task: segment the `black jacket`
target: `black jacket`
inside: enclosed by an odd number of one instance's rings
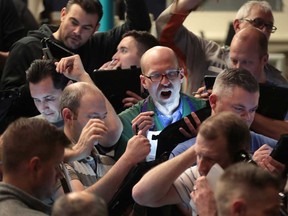
[[[39,114],[34,104],[29,92],[28,85],[26,82],[26,75],[25,71],[29,68],[30,64],[36,59],[41,59],[43,55],[42,50],[42,45],[41,40],[45,37],[49,37],[53,39],[52,33],[57,30],[57,27],[42,25],[38,30],[30,31],[27,36],[13,44],[2,75],[0,85],[0,90],[19,89],[21,95],[17,102],[14,101],[13,107],[9,109],[10,114],[16,117],[23,116],[33,116]],[[98,68],[111,59],[117,48],[117,46],[121,40],[124,33],[133,29],[138,30],[149,31],[151,27],[151,23],[147,7],[146,8],[145,0],[126,0],[126,10],[127,14],[126,21],[123,25],[116,27],[109,31],[96,33],[91,37],[87,43],[77,50],[70,50],[73,52],[80,55],[84,67],[89,74],[95,69]],[[57,53],[51,53],[56,56],[57,56]],[[63,46],[65,45],[61,44],[59,45]]]

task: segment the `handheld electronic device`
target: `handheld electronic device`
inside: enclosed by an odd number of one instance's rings
[[[276,146],[272,152],[271,152],[270,156],[274,159],[278,161],[283,164],[288,164],[288,134],[282,134],[276,145]]]
[[[212,89],[215,82],[216,76],[217,75],[205,75],[204,78],[204,82],[206,90],[211,89]]]

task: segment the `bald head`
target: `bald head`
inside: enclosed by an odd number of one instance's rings
[[[234,47],[244,47],[248,49],[253,52],[257,52],[259,54],[259,58],[268,53],[268,41],[264,33],[258,29],[254,27],[248,27],[241,30],[237,33],[235,35],[232,40],[230,49],[234,49]]]
[[[149,69],[151,65],[158,65],[160,62],[161,64],[164,62],[169,62],[174,64],[175,68],[178,68],[178,61],[176,56],[173,50],[167,47],[161,46],[156,46],[146,51],[143,55],[140,62],[142,70],[142,71],[145,75],[146,73]]]
[[[248,27],[241,30],[235,34],[231,43],[230,50],[230,68],[242,68],[248,70],[256,79],[260,83],[266,83],[266,76],[264,70],[264,66],[267,64],[269,55],[268,54],[268,41],[266,37],[263,32],[256,28],[252,27]]]
[[[103,199],[99,197],[94,194],[84,191],[80,191],[82,192],[73,192],[61,197],[57,200],[53,206],[53,209],[52,216],[70,216],[74,215],[91,216],[108,216],[107,206]]]
[[[100,103],[105,103],[105,100],[103,96],[99,90],[93,85],[88,83],[82,82],[78,82],[70,85],[65,88],[61,96],[60,100],[60,104],[61,112],[64,108],[68,108],[75,113],[77,113],[77,111],[80,105],[81,100],[83,96],[89,94],[94,96],[95,100],[96,100]]]

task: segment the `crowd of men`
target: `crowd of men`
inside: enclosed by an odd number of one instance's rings
[[[277,146],[277,142],[283,134],[288,133],[288,124],[285,119],[276,119],[257,112],[260,94],[260,83],[273,87],[288,88],[288,82],[277,69],[269,64],[268,42],[271,34],[276,31],[271,5],[265,1],[247,1],[238,11],[233,22],[235,33],[229,48],[197,36],[183,25],[184,19],[202,4],[203,0],[176,0],[161,13],[156,21],[157,35],[150,34],[151,23],[145,0],[126,0],[126,22],[106,32],[97,32],[104,12],[100,0],[68,0],[66,5],[61,11],[61,21],[58,27],[45,24],[14,41],[6,52],[0,83],[1,99],[0,126],[0,215],[111,215],[111,201],[130,198],[134,201],[120,207],[117,215],[198,215],[202,216],[227,215],[285,215],[286,207],[285,199],[280,199],[278,194],[284,194],[287,176],[287,164],[276,160],[269,155]],[[101,70],[127,70],[140,67],[141,95],[129,90],[122,102],[124,111],[118,113],[107,96],[93,81],[93,74]],[[157,137],[165,128],[183,120],[186,126],[175,128],[175,134],[181,134],[186,141],[177,144],[175,148],[159,157],[157,153]],[[216,78],[212,89],[206,89],[203,83],[204,76],[214,74]],[[212,110],[203,122],[195,112],[203,108]],[[134,178],[136,168],[144,167],[149,169]],[[195,124],[190,121],[191,116]]]

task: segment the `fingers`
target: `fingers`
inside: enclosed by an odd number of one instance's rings
[[[139,135],[134,135],[128,142],[127,147],[125,153],[125,157],[128,157],[129,161],[131,161],[136,164],[137,163],[144,160],[149,153],[151,149],[151,146],[149,141],[145,136]]]
[[[269,145],[265,144],[266,145],[262,145],[258,150],[254,152],[253,156],[253,160],[258,163],[262,161],[265,158],[270,155],[270,154],[272,150],[272,149]]]
[[[153,117],[154,113],[153,111],[146,111],[148,112],[143,112],[139,114],[136,118],[133,119],[131,123],[132,125],[132,129],[134,133],[135,135],[137,131],[138,130],[142,130],[144,134],[145,133],[154,125],[154,121]]]
[[[57,62],[56,63],[56,71],[59,73],[68,72],[69,67],[73,66],[74,56],[70,56],[72,57],[66,57],[59,60],[61,61]]]
[[[119,68],[117,67],[121,67],[121,62],[120,64],[119,60],[115,59],[112,59],[112,60],[102,65],[99,69],[100,70],[113,70]]]
[[[143,98],[137,94],[133,92],[128,90],[127,92],[126,90],[126,93],[127,95],[136,99],[139,101],[139,100],[143,100]]]
[[[141,100],[144,98],[142,98],[136,94],[134,92],[133,94],[137,96],[133,97],[127,97],[122,100],[122,102],[126,108],[129,107],[130,107],[137,103]],[[126,92],[130,92],[132,91],[128,91]]]
[[[200,126],[201,122],[198,117],[193,111],[191,114],[191,115],[193,118],[194,122],[195,122],[197,127],[195,128],[193,124],[191,122],[188,117],[184,117],[184,120],[189,130],[190,131],[186,131],[183,127],[179,128],[179,130],[184,136],[188,138],[192,138],[192,137],[197,135],[199,126]]]
[[[108,129],[103,121],[99,119],[90,119],[83,129],[81,135],[82,138],[86,140],[86,142],[91,142],[94,144],[97,142],[101,142],[108,131]]]
[[[206,91],[205,86],[201,86],[203,87],[200,87],[197,91],[192,93],[193,96],[197,98],[206,99],[208,99],[209,95],[213,92],[211,91]]]

